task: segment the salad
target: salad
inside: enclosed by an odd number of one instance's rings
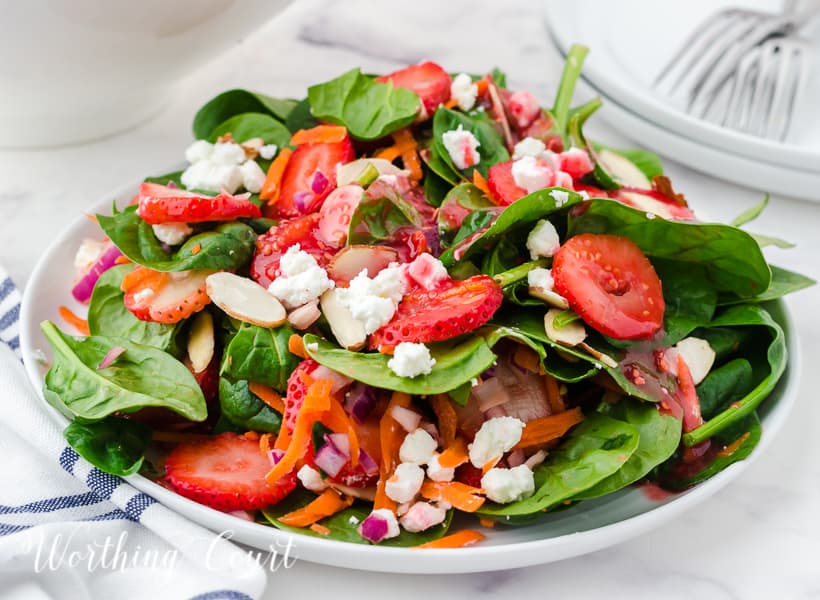
[[[139,472],[193,501],[273,527],[355,543],[450,548],[479,542],[489,527],[527,524],[547,512],[646,482],[674,492],[695,485],[750,454],[761,436],[757,411],[786,369],[784,334],[765,303],[814,282],[766,263],[760,247],[773,240],[740,229],[764,208],[765,201],[728,225],[700,222],[664,174],[658,157],[646,151],[612,149],[586,139],[582,128],[601,100],[570,106],[586,48],[572,48],[552,108],[544,109],[530,92],[508,90],[505,75],[497,69],[485,75],[451,74],[430,61],[375,78],[355,69],[311,88],[300,102],[237,89],[213,97],[195,116],[186,169],[146,179],[128,205],[96,216],[101,235],[84,241],[74,260],[79,274],[72,296],[89,307],[84,318],[61,306],[61,316],[82,336],[42,323],[54,357],[43,384],[47,400],[71,420],[64,437],[79,454],[104,471],[123,476]],[[466,516],[449,532],[455,513]]]

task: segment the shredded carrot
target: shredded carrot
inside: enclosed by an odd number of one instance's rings
[[[115,265],[127,264],[132,262],[129,258],[123,255],[119,255],[115,260]]]
[[[490,528],[494,528],[496,525],[496,521],[490,519],[484,518],[479,518],[479,523],[484,527]]]
[[[285,409],[284,402],[280,394],[270,387],[265,385],[253,382],[249,382],[249,390],[256,396],[272,409],[284,415]]]
[[[320,535],[326,536],[330,535],[331,531],[329,528],[322,525],[318,523],[311,524],[309,529]]]
[[[457,104],[458,102],[456,98],[452,98],[443,104],[444,108],[450,109],[454,108]]]
[[[259,438],[259,446],[260,452],[263,456],[267,457],[270,450],[270,438],[273,436],[269,433],[263,433]]]
[[[293,354],[303,359],[309,358],[305,348],[302,336],[294,333],[289,337],[288,342],[288,351]]]
[[[336,513],[351,505],[353,501],[353,497],[342,496],[336,491],[329,488],[311,502],[305,506],[281,516],[278,520],[286,525],[296,527],[307,527],[320,520]]]
[[[482,474],[485,474],[499,463],[502,457],[503,456],[498,456],[491,459],[482,466]]]
[[[288,148],[283,148],[271,164],[268,170],[265,181],[260,192],[260,198],[267,201],[271,205],[275,204],[278,200],[281,189],[281,184],[284,173],[291,156],[293,152]]]
[[[393,145],[380,150],[373,156],[376,158],[383,159],[392,162],[401,155],[401,149],[397,145]]]
[[[411,180],[418,181],[422,179],[423,174],[418,153],[418,145],[410,129],[405,128],[393,133],[392,136],[396,143],[396,145],[400,150],[400,154],[405,169],[410,172],[409,177]]]
[[[474,544],[482,540],[486,537],[483,533],[473,530],[462,530],[457,532],[429,542],[424,543],[414,547],[421,549],[449,549],[466,547]]]
[[[99,223],[98,222],[97,216],[92,214],[84,213],[84,216],[90,220],[95,223]]]
[[[254,441],[259,439],[259,435],[257,432],[253,431],[247,431],[242,435],[246,438]]]
[[[441,467],[446,468],[455,468],[468,461],[469,457],[465,440],[458,436],[451,445],[447,446],[445,450],[439,455],[438,462]]]
[[[335,396],[330,395],[330,408],[321,416],[321,423],[336,433],[347,433],[349,439],[350,449],[350,461],[352,467],[357,467],[359,460],[359,450],[360,446],[356,430],[350,418],[341,403]]]
[[[478,94],[480,96],[486,93],[488,89],[489,83],[486,77],[485,77],[475,82],[477,86]]]
[[[452,445],[455,441],[458,424],[458,418],[455,410],[448,395],[444,394],[439,394],[432,397],[431,403],[437,419],[437,426],[441,441],[442,446],[446,448]]]
[[[540,361],[538,356],[530,347],[520,344],[518,344],[513,357],[515,364],[522,368],[532,372],[537,373],[540,366]]]
[[[428,480],[422,486],[420,492],[423,497],[436,502],[444,501],[450,504],[454,507],[464,512],[474,512],[483,505],[486,499],[482,496],[483,490],[457,481],[445,482],[436,482]]]
[[[728,457],[732,455],[748,438],[750,436],[750,432],[747,431],[738,438],[728,445],[723,449],[717,453],[717,456],[724,457]]]
[[[281,450],[286,450],[290,444],[291,440],[291,435],[289,429],[284,422],[280,427],[279,433],[276,440],[274,444],[274,448]]]
[[[396,512],[396,503],[385,494],[385,486],[387,481],[392,475],[398,463],[398,457],[399,449],[406,433],[399,423],[392,416],[392,410],[393,406],[409,407],[411,403],[411,397],[407,394],[399,392],[394,392],[382,417],[379,424],[379,434],[381,449],[381,459],[380,470],[374,509],[387,508]]]
[[[547,396],[547,400],[552,412],[557,413],[563,412],[566,410],[566,406],[560,394],[560,390],[558,382],[554,377],[548,374],[544,374],[545,386]]]
[[[344,126],[330,125],[319,125],[309,129],[302,129],[293,134],[290,144],[295,146],[310,143],[337,143],[343,141],[347,135],[347,130]]]
[[[276,464],[266,476],[266,480],[273,485],[294,468],[299,460],[305,456],[310,444],[313,425],[322,413],[330,408],[331,388],[332,382],[328,380],[316,380],[309,386],[302,405],[296,418],[294,429],[284,454],[280,461]],[[287,430],[287,426],[282,426],[279,431]],[[279,439],[277,439],[277,449],[279,446]]]
[[[481,173],[475,168],[473,171],[472,181],[473,185],[483,192],[484,194],[490,198],[492,198],[488,183]]]
[[[191,254],[194,255],[198,254],[201,251],[202,247],[200,243],[196,243],[191,249]]]
[[[569,429],[583,420],[583,412],[577,407],[566,411],[529,421],[525,425],[522,436],[515,449],[539,446],[563,436]]]
[[[68,324],[72,326],[81,334],[88,337],[90,334],[87,320],[83,319],[77,315],[66,306],[60,306],[58,310],[60,315]]]

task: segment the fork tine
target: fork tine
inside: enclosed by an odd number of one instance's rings
[[[741,130],[745,127],[748,117],[749,98],[754,88],[757,75],[759,48],[754,48],[740,60],[734,79],[734,83],[731,95],[726,107],[726,113],[723,124],[731,128]]]
[[[746,128],[747,132],[753,135],[764,136],[767,118],[770,111],[777,77],[777,72],[781,59],[778,39],[772,39],[761,44],[758,70],[758,80],[754,90],[749,108],[750,117]]]
[[[785,138],[788,131],[795,101],[802,77],[805,60],[804,48],[798,44],[793,44],[789,41],[781,40],[781,64],[778,72],[768,118],[763,133],[767,137],[781,141]]]

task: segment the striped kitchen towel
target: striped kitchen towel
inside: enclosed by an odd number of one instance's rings
[[[20,293],[0,267],[0,372],[0,454],[3,458],[0,468],[0,576],[3,598],[104,599],[166,599],[250,600],[262,595],[266,578],[264,569],[249,554],[221,537],[179,516],[123,480],[96,469],[67,446],[60,430],[48,414],[28,381],[20,362],[19,322]]]

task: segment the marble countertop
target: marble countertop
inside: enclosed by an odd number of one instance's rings
[[[219,91],[236,86],[256,89],[280,96],[303,96],[306,85],[329,78],[356,65],[369,72],[385,72],[429,57],[451,70],[480,72],[496,65],[508,72],[511,87],[531,89],[546,103],[558,79],[561,64],[547,43],[539,4],[522,0],[499,3],[413,1],[411,14],[398,14],[395,3],[368,1],[301,0],[274,21],[180,83],[171,101],[158,117],[124,134],[82,145],[36,150],[0,150],[0,261],[22,288],[44,248],[76,215],[111,190],[180,162],[191,137],[190,124],[195,109]],[[655,599],[815,598],[820,596],[820,520],[817,516],[820,495],[820,404],[814,401],[820,378],[813,361],[820,361],[820,289],[814,288],[787,299],[801,333],[804,370],[795,410],[766,453],[729,486],[677,520],[636,539],[602,551],[553,564],[517,570],[453,576],[416,576],[363,573],[298,562],[293,568],[272,573],[266,598],[296,597],[318,581],[339,600],[387,594],[395,600],[423,597],[509,598],[536,591],[550,597],[595,598],[610,596]],[[818,278],[820,204],[775,196],[754,229],[789,239],[798,246],[791,250],[772,249],[769,258],[784,267]],[[732,185],[688,169],[666,156],[668,174],[697,210],[723,222],[760,201],[762,193]],[[598,139],[624,145],[640,143],[617,134],[597,120],[590,129]]]

